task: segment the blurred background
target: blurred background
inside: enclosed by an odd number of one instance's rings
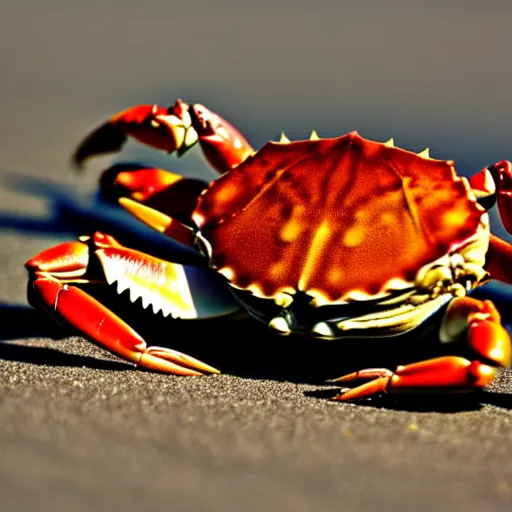
[[[433,156],[455,159],[462,171],[479,170],[484,164],[512,156],[512,104],[510,93],[512,46],[512,3],[502,0],[479,2],[456,0],[412,2],[408,1],[261,0],[249,3],[232,0],[140,1],[6,0],[0,6],[0,67],[2,167],[44,176],[57,171],[68,177],[68,155],[82,135],[109,115],[129,105],[145,102],[170,104],[178,97],[210,106],[242,129],[257,147],[283,129],[295,138],[306,137],[314,127],[324,136],[334,136],[356,129],[366,137],[381,140],[394,136],[399,145],[416,151],[431,146]]]

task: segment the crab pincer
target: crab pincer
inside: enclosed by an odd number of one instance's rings
[[[26,266],[32,276],[29,291],[29,302],[36,307],[43,309],[58,322],[70,326],[100,346],[138,367],[172,374],[193,376],[220,373],[217,369],[195,358],[167,347],[147,346],[146,341],[124,320],[105,306],[97,299],[77,286],[87,284],[106,285],[117,283],[119,291],[129,289],[132,302],[140,298],[145,306],[152,304],[155,312],[187,318],[197,318],[197,311],[190,291],[188,278],[183,266],[166,262],[123,246],[112,237],[98,232],[91,237],[83,237],[77,242],[65,243],[42,252],[28,261]]]
[[[254,150],[240,132],[223,118],[203,106],[198,104],[190,106],[178,99],[175,104],[169,107],[148,104],[135,106],[113,115],[110,119],[91,132],[78,146],[72,156],[72,161],[77,168],[81,168],[87,159],[96,155],[120,151],[130,137],[153,148],[181,156],[199,141],[206,157],[214,169],[221,173],[233,168],[252,154]]]
[[[149,104],[136,106],[127,109],[114,115],[88,135],[79,145],[73,154],[72,161],[76,167],[81,168],[87,158],[100,154],[119,151],[130,137],[150,146],[171,153],[175,151],[184,152],[197,142],[197,135],[191,124],[188,105],[178,100],[175,104],[167,108]]]

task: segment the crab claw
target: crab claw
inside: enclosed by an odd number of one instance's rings
[[[191,106],[189,111],[192,125],[198,136],[201,147],[205,156],[212,167],[216,169],[219,173],[223,173],[235,167],[247,158],[252,155],[255,151],[242,134],[233,126],[220,116],[200,104],[196,104]]]
[[[188,105],[179,100],[172,106],[167,108],[156,105],[143,105],[135,106],[116,114],[86,137],[74,152],[72,160],[76,167],[81,168],[86,159],[99,154],[115,152],[119,151],[126,142],[129,136],[154,148],[163,150],[171,153],[176,151],[181,155],[197,142],[197,135],[191,124],[191,120]]]

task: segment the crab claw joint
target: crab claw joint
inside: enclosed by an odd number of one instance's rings
[[[194,104],[190,108],[191,123],[198,136],[199,142],[206,158],[212,167],[216,169],[219,173],[223,173],[237,166],[255,152],[253,148],[241,133],[232,125],[220,116],[199,104]]]
[[[115,115],[88,135],[80,144],[75,151],[72,157],[73,164],[80,169],[87,158],[100,154],[116,152],[122,148],[129,137],[156,149],[160,149],[170,153],[177,151],[178,155],[182,154],[197,142],[197,134],[192,126],[188,105],[178,100],[173,106],[166,108],[155,105],[141,105],[132,107]]]

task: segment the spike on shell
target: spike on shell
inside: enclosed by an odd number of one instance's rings
[[[290,142],[289,138],[285,135],[284,131],[282,132],[281,133],[280,138],[278,142],[282,144],[286,144],[290,143]]]

